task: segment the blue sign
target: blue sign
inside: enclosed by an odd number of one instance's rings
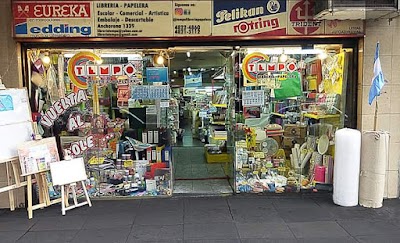
[[[286,0],[250,0],[244,1],[234,0],[230,1],[222,0],[214,0],[214,25],[217,25],[244,20],[281,13],[286,12]],[[257,22],[257,21],[253,23],[254,25],[261,24]]]
[[[184,87],[201,87],[202,85],[202,74],[200,73],[196,73],[198,74],[185,75],[184,78]]]
[[[168,75],[168,68],[166,67],[149,67],[147,68],[146,69],[146,79],[148,83],[161,82],[169,82]]]
[[[0,95],[0,112],[5,111],[10,111],[14,110],[14,108],[12,96],[8,95]]]

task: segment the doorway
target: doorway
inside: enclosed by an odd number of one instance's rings
[[[175,49],[175,57],[170,60],[170,67],[173,95],[179,102],[179,128],[175,145],[173,149],[174,167],[174,194],[181,194],[186,195],[190,194],[199,195],[203,194],[210,195],[230,194],[234,191],[229,179],[233,179],[232,169],[233,163],[230,154],[231,150],[229,129],[230,119],[228,115],[230,106],[232,73],[231,48],[206,47],[202,48],[187,48],[181,47]]]

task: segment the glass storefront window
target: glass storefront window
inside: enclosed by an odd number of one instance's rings
[[[236,193],[255,193],[272,192],[276,193],[291,192],[298,192],[302,190],[331,190],[333,176],[334,132],[344,126],[348,65],[352,50],[343,48],[339,45],[315,45],[312,49],[290,46],[266,48],[262,47],[242,48],[235,57],[236,67],[236,82],[238,103],[236,113],[235,151]]]

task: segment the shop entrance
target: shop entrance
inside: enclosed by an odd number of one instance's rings
[[[231,90],[232,70],[233,66],[231,60],[232,48],[216,48],[212,47],[202,48],[182,48],[173,48],[176,50],[175,57],[170,61],[171,75],[174,80],[172,88],[173,92],[179,102],[179,130],[177,131],[176,142],[173,148],[174,166],[174,194],[229,194],[233,192],[230,180],[233,176],[232,171],[233,162],[230,153],[232,149],[229,143],[231,139],[229,109],[232,109],[230,102],[234,96]]]

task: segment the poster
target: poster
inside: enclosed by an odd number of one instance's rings
[[[27,175],[36,173],[46,171],[50,169],[49,163],[60,161],[56,142],[55,137],[51,137],[49,138],[45,138],[41,140],[35,141],[30,141],[26,142],[18,147],[19,159],[21,166],[22,175]]]
[[[256,106],[260,106],[264,105],[265,101],[265,97],[264,90],[249,90],[247,91],[243,91],[242,94],[242,105],[245,107]]]
[[[33,38],[40,37],[89,37],[93,36],[92,5],[91,1],[40,1],[36,2],[20,1],[14,1],[12,7],[13,7],[14,23],[14,35],[17,37],[29,37]]]
[[[147,67],[146,70],[146,77],[147,83],[162,82],[169,82],[168,73],[168,67]]]
[[[172,23],[172,1],[108,1],[94,2],[94,23],[96,32],[95,35],[99,37],[158,37],[173,36]]]
[[[212,11],[211,13],[212,5],[212,1],[208,0],[201,1],[173,1],[173,20],[174,36],[211,36]]]
[[[236,1],[214,0],[214,13],[212,33],[213,36],[237,36],[260,35],[285,35],[286,33],[287,20],[286,13],[286,0],[242,1]]]
[[[288,3],[288,28],[287,35],[317,35],[324,34],[325,29],[324,28],[324,21],[314,19],[314,10],[315,0],[289,0]]]

